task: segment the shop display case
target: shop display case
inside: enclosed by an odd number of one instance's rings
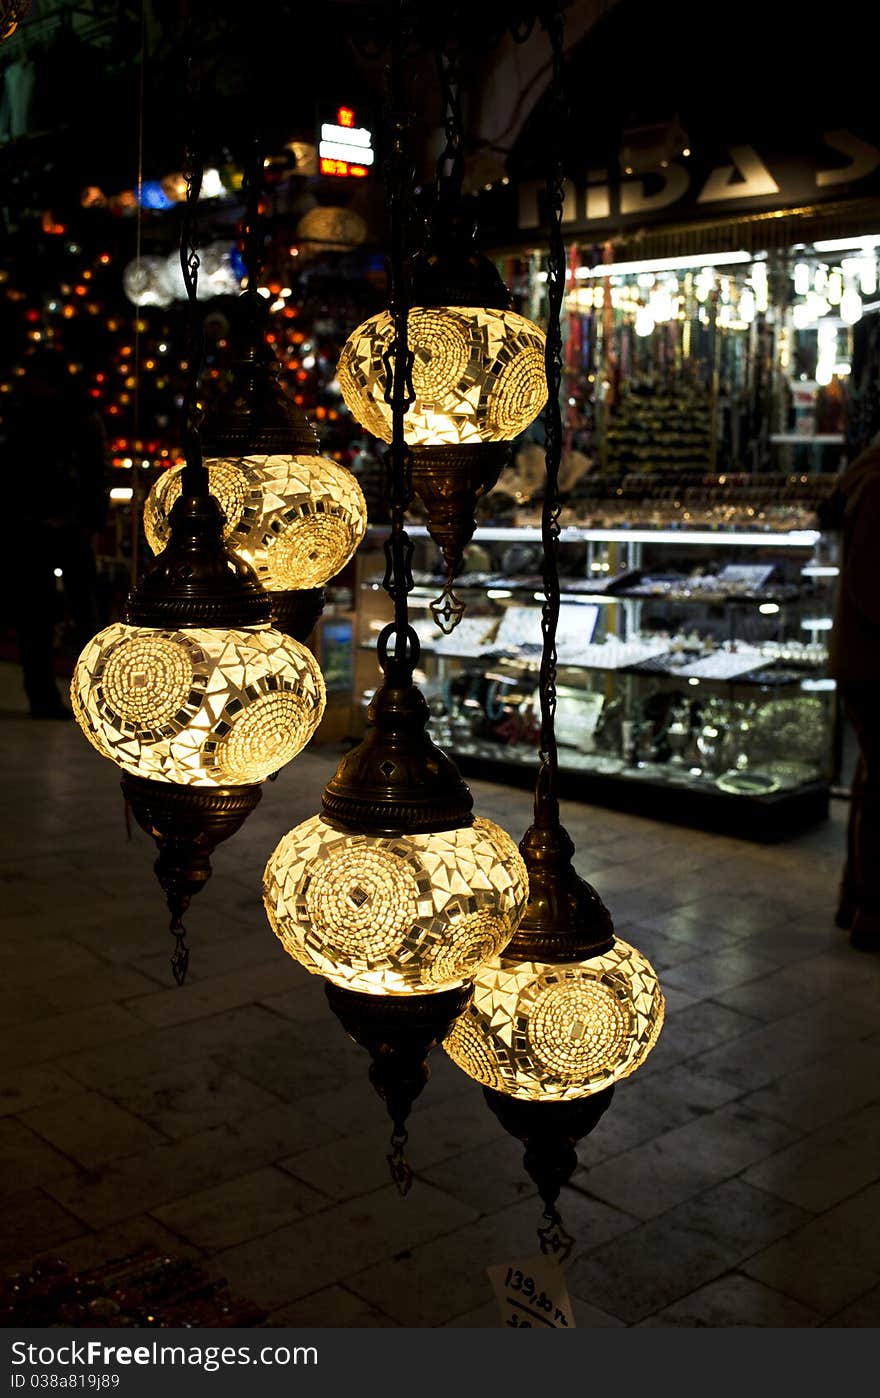
[[[790,512],[795,528],[716,523],[696,511],[693,525],[625,522],[564,526],[559,547],[563,589],[558,641],[557,725],[560,763],[568,796],[770,841],[825,817],[834,770],[836,695],[825,668],[837,567],[833,543]],[[439,632],[428,608],[443,578],[434,546],[421,525],[409,529],[415,543],[413,609],[434,736],[471,775],[530,783],[534,777],[539,725],[538,679],[541,639],[541,553],[539,528],[487,526],[479,528],[456,590],[466,605],[465,618],[450,636]],[[384,562],[377,538],[368,537],[358,559],[356,692],[365,698],[375,684],[374,637],[391,615],[381,583]]]

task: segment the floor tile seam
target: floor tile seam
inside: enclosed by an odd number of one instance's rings
[[[818,1327],[823,1319],[822,1314],[815,1306],[811,1305],[788,1293],[774,1283],[754,1277],[742,1270],[742,1264],[737,1264],[730,1271],[731,1277],[739,1277],[752,1283],[756,1283],[784,1299],[814,1313],[816,1318],[814,1325]],[[812,1326],[802,1328],[814,1328]]]
[[[393,1316],[379,1305],[372,1301],[368,1301],[370,1308],[379,1315],[388,1320],[395,1326],[399,1326],[400,1322]],[[357,1300],[362,1301],[367,1300],[350,1289],[343,1281],[334,1283],[342,1290]]]
[[[745,1097],[750,1096],[753,1089],[744,1089],[736,1096],[730,1098],[716,1107],[696,1111],[690,1121],[680,1123],[663,1131],[657,1132],[645,1139],[603,1158],[592,1167],[581,1167],[588,1171],[619,1159],[620,1157],[673,1133],[684,1129],[741,1103]],[[751,1114],[774,1125],[784,1125],[795,1131],[799,1136],[804,1138],[811,1133],[800,1131],[786,1122],[781,1122],[760,1112],[749,1109]],[[789,1146],[800,1144],[800,1140],[789,1142]],[[748,1169],[750,1165],[742,1168]],[[751,1164],[760,1163],[756,1161]]]
[[[788,1071],[795,1072],[806,1068],[823,1057],[831,1050],[847,1048],[875,1037],[880,1041],[880,1033],[875,1026],[847,1040],[841,1040],[829,1046],[828,1044],[815,1045],[817,1052],[816,1057],[810,1057],[792,1066]],[[727,1042],[735,1042],[746,1038],[749,1032],[758,1033],[783,1026],[807,1007],[802,1007],[777,1020],[761,1022],[757,1029],[745,1032],[742,1036],[736,1036],[736,1040],[725,1041],[693,1056],[694,1064],[726,1047]],[[747,1087],[744,1091],[757,1091],[771,1084],[787,1074],[783,1073]],[[718,1076],[715,1070],[709,1069],[709,1076]]]
[[[763,980],[773,973],[774,966],[773,970],[765,968],[742,980],[727,986],[716,986],[704,996],[697,995],[695,998],[704,1000],[715,994],[736,990]],[[669,980],[669,973],[673,974],[680,969],[686,968],[691,962],[690,961],[678,963],[660,976],[661,982],[664,974]],[[717,959],[717,955],[724,956],[723,948],[720,953],[704,952],[698,957],[690,960],[701,959],[705,957],[711,957],[713,961]],[[687,985],[677,986],[673,980],[673,988],[681,990],[685,994],[693,993]],[[780,967],[785,963],[779,963]]]
[[[44,1188],[45,1193],[68,1212],[73,1214],[76,1220],[92,1232],[100,1232],[104,1226],[116,1227],[139,1215],[143,1212],[146,1216],[154,1217],[152,1210],[176,1204],[191,1197],[193,1193],[203,1192],[191,1188],[192,1181],[180,1181],[180,1192],[171,1194],[150,1204],[148,1208],[144,1210],[142,1202],[138,1202],[121,1214],[114,1214],[110,1224],[96,1227],[90,1217],[77,1213],[73,1203],[65,1204],[58,1200],[48,1187]],[[214,1187],[232,1184],[257,1169],[270,1167],[283,1168],[276,1161],[267,1161],[250,1169],[237,1172],[218,1182]],[[327,1201],[326,1206],[314,1211],[315,1214],[322,1213],[328,1208],[339,1206],[349,1201],[339,1201],[324,1195]],[[297,1177],[297,1182],[306,1185],[311,1188],[315,1188]],[[279,1225],[281,1227],[286,1227],[296,1222],[296,1219],[292,1219],[289,1224]],[[55,1181],[47,1181],[46,1186],[52,1185]],[[302,1219],[313,1215],[301,1214]],[[230,1246],[240,1246],[243,1244],[239,1243]],[[65,1181],[71,1177],[64,1176]],[[314,1190],[319,1194],[323,1191]],[[117,1162],[108,1162],[112,1165]],[[85,1173],[94,1173],[87,1170]],[[162,1221],[156,1218],[157,1223]],[[270,1233],[278,1230],[269,1230]],[[172,1186],[175,1190],[178,1186]],[[58,1184],[63,1182],[59,1179]],[[248,1242],[247,1238],[243,1242]]]
[[[376,1266],[393,1259],[404,1251],[411,1251],[434,1243],[465,1229],[471,1228],[481,1222],[481,1215],[477,1216],[419,1239],[413,1248],[401,1248],[395,1253],[363,1266],[359,1266],[357,1270],[335,1278],[326,1285],[344,1285],[347,1290],[352,1290],[349,1284],[350,1280],[363,1272],[371,1270]],[[384,1185],[379,1189],[375,1189],[366,1194],[343,1200],[329,1200],[327,1208],[322,1208],[293,1220],[276,1228],[261,1236],[267,1238],[311,1219],[319,1218],[334,1208],[343,1208],[347,1203],[361,1202],[389,1187]],[[224,1246],[210,1253],[212,1262],[222,1263],[223,1256],[250,1243],[251,1239],[243,1242]],[[272,1308],[277,1310],[285,1305],[304,1298],[298,1295],[282,1299]],[[444,1191],[438,1190],[447,1199],[460,1203]],[[370,1300],[355,1292],[359,1299]],[[325,1289],[319,1286],[318,1290]]]
[[[824,1328],[829,1328],[837,1317],[850,1308],[857,1305],[873,1292],[878,1289],[878,1284],[880,1284],[880,1270],[874,1282],[868,1285],[865,1290],[830,1315],[824,1323]],[[835,1327],[838,1328],[849,1328],[847,1327]],[[864,1328],[875,1328],[872,1326]]]
[[[138,1016],[145,1029],[154,1030],[158,1032],[170,1031],[228,1011],[255,1006],[263,1008],[270,1014],[291,1024],[290,1017],[280,1016],[272,1007],[261,1005],[261,1001],[253,997],[233,1002],[220,1009],[203,1007],[201,1013],[196,1012],[184,1018],[158,1021],[147,1018],[137,1008],[137,999],[147,999],[157,993],[164,994],[172,993],[172,987],[159,985],[158,992],[149,991],[140,996],[133,997],[121,1007]],[[207,986],[210,980],[198,980],[195,984]]]
[[[348,1203],[363,1200],[387,1187],[391,1179],[389,1174],[389,1179],[380,1186],[374,1186],[359,1193],[347,1194],[341,1198],[329,1196],[332,1205],[340,1207]],[[460,1202],[457,1197],[422,1170],[413,1168],[413,1186],[425,1185]],[[314,1189],[321,1193],[326,1192],[295,1171],[296,1157],[288,1157],[290,1164],[284,1164],[281,1160],[275,1162],[276,1166],[304,1186]],[[472,1222],[475,1224],[492,1217],[509,1207],[526,1201],[523,1199],[502,1201],[497,1208],[485,1209],[479,1208]],[[455,1156],[434,1162],[432,1164],[444,1164]],[[458,1154],[467,1154],[466,1149]],[[430,1170],[431,1166],[426,1166],[425,1170]]]
[[[176,1200],[151,1206],[145,1215],[162,1227],[173,1233],[186,1245],[197,1248],[204,1257],[214,1258],[224,1252],[268,1237],[307,1218],[314,1217],[325,1211],[324,1207],[299,1211],[294,1215],[286,1219],[255,1231],[249,1231],[247,1235],[231,1243],[225,1243],[213,1248],[198,1243],[186,1233],[182,1225],[176,1225],[159,1216],[156,1211],[182,1203],[194,1196],[188,1195]],[[225,1183],[236,1183],[235,1178]],[[329,1201],[332,1205],[335,1201]]]
[[[19,1193],[34,1193],[40,1196],[46,1204],[52,1204],[78,1226],[82,1226],[83,1220],[68,1207],[55,1198],[44,1186],[31,1186],[24,1190],[19,1191]],[[46,1250],[42,1249],[35,1255],[40,1256],[44,1255]],[[92,1232],[90,1224],[85,1226]],[[49,1247],[55,1246],[49,1243]]]
[[[875,1088],[870,1089],[877,1092],[876,1097],[871,1097],[856,1106],[845,1109],[838,1115],[833,1115],[812,1126],[806,1128],[783,1117],[773,1115],[772,1109],[762,1108],[760,1114],[778,1123],[800,1131],[804,1140],[822,1131],[831,1127],[857,1112],[880,1105],[880,1081]],[[783,1082],[787,1074],[771,1083],[745,1092],[744,1097],[750,1096],[754,1093],[763,1092],[778,1082]],[[792,1147],[803,1142],[791,1142]],[[802,1070],[794,1069],[791,1075]]]
[[[719,1187],[741,1177],[750,1166],[730,1175],[712,1180],[696,1190],[685,1199],[679,1201],[663,1211],[648,1218],[636,1218],[635,1227],[648,1227],[660,1222],[678,1209],[696,1202]],[[726,1263],[728,1270],[738,1268],[753,1256],[812,1222],[817,1217],[822,1217],[821,1213],[794,1224],[792,1229],[774,1238],[772,1243],[764,1243],[752,1253],[747,1254],[731,1263]],[[775,1202],[780,1202],[806,1213],[813,1213],[799,1205],[793,1205],[790,1200],[783,1200],[771,1192],[749,1182],[742,1180],[746,1187],[767,1195]],[[716,1234],[693,1224],[675,1224],[685,1231],[707,1239],[713,1243],[716,1239]],[[600,1196],[591,1195],[588,1190],[578,1185],[578,1191],[608,1207],[616,1207],[620,1213],[625,1211],[612,1204]],[[589,1256],[592,1252],[605,1245],[601,1243],[573,1256],[573,1261],[582,1256]],[[635,1230],[627,1229],[624,1233],[616,1234],[604,1242],[611,1243]]]
[[[157,1127],[134,1112],[129,1112],[139,1123],[163,1137],[162,1141],[152,1143],[148,1146],[124,1152],[91,1165],[79,1160],[63,1147],[57,1144],[35,1126],[18,1116],[12,1118],[31,1131],[42,1141],[57,1153],[72,1163],[74,1174],[79,1175],[84,1173],[91,1174],[106,1167],[115,1166],[125,1160],[130,1160],[138,1157],[153,1149],[157,1149],[164,1145],[174,1144],[177,1138],[170,1137],[161,1128]],[[56,1098],[42,1105],[47,1107],[56,1104],[60,1099]],[[114,1106],[120,1106],[119,1102],[114,1102]],[[58,1176],[59,1180],[68,1176]],[[25,1111],[40,1109],[36,1107]]]
[[[201,1125],[174,1135],[165,1127],[160,1126],[150,1117],[142,1115],[142,1110],[126,1104],[124,1097],[113,1096],[114,1089],[122,1087],[125,1082],[132,1083],[148,1082],[151,1075],[147,1073],[130,1080],[122,1079],[104,1089],[102,1094],[109,1098],[115,1106],[133,1116],[143,1124],[162,1135],[165,1139],[156,1143],[153,1148],[158,1149],[165,1145],[176,1145],[187,1141],[205,1131],[225,1126],[246,1125],[249,1118],[265,1111],[280,1110],[294,1105],[261,1085],[245,1079],[249,1087],[257,1087],[273,1100],[242,1112],[224,1114],[222,1119],[209,1125]],[[244,1075],[236,1072],[236,1076],[244,1079]],[[163,1114],[172,1109],[160,1109]],[[135,1156],[144,1152],[132,1152]]]
[[[751,1181],[746,1182],[750,1188],[757,1189],[773,1198],[809,1213],[812,1217],[799,1226],[804,1227],[813,1222],[822,1219],[866,1191],[880,1184],[880,1162],[878,1162],[878,1173],[871,1179],[863,1182],[848,1192],[826,1205],[817,1208],[803,1203],[797,1203],[784,1196],[776,1194],[769,1186]],[[797,1142],[793,1145],[801,1144],[804,1142]],[[774,1157],[765,1157],[766,1160]],[[880,1269],[877,1276],[880,1278]],[[765,1162],[753,1162],[757,1164]]]
[[[143,1217],[149,1220],[165,1231],[171,1234],[183,1245],[194,1250],[202,1259],[208,1259],[211,1255],[208,1250],[193,1241],[179,1228],[157,1217],[153,1209],[164,1207],[160,1205],[154,1205],[144,1212]],[[92,1230],[97,1234],[102,1230]]]

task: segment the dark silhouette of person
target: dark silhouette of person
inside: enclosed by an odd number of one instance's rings
[[[60,353],[44,350],[27,359],[4,419],[0,448],[3,488],[9,525],[2,552],[7,574],[4,593],[17,636],[25,690],[32,717],[41,719],[70,718],[55,676],[56,568],[62,571],[64,597],[78,651],[100,628],[93,536],[105,526],[107,511],[107,448],[102,422],[80,392]]]
[[[836,680],[842,705],[857,737],[859,756],[851,787],[846,860],[840,887],[837,925],[850,929],[850,943],[860,950],[880,952],[880,435],[842,472],[822,522],[841,528],[841,559],[830,651],[830,672]]]

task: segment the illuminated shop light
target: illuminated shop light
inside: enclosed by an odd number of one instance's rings
[[[860,249],[869,250],[880,246],[880,234],[875,235],[864,235],[857,237],[816,241],[812,245],[817,252],[829,252]]]
[[[820,540],[820,531],[812,529],[794,530],[786,532],[762,531],[715,530],[671,529],[594,528],[572,525],[563,528],[560,535],[561,542],[580,541],[636,543],[665,542],[670,543],[716,544],[720,542],[747,546],[812,547]],[[537,527],[501,526],[478,528],[473,537],[477,542],[492,541],[541,542],[541,530]],[[429,537],[426,525],[410,525],[407,530],[410,537]]]
[[[344,145],[349,148],[353,146],[362,147],[370,150],[370,160],[372,160],[371,133],[367,128],[354,128],[332,123],[323,123],[321,129],[321,150],[326,142]],[[350,148],[347,153],[351,155]]]
[[[372,133],[368,128],[356,125],[354,109],[340,105],[336,112],[336,121],[321,123],[318,151],[321,173],[341,177],[365,177],[376,159],[372,144]]]
[[[747,263],[753,261],[753,255],[745,250],[697,255],[691,255],[603,264],[599,264],[593,267],[580,267],[575,270],[575,278],[581,279],[634,274],[645,272],[709,267]]]
[[[325,141],[322,140],[319,150],[322,158],[328,157],[337,160],[348,161],[355,159],[358,163],[369,166],[374,162],[374,151],[370,148],[359,148],[355,150],[345,144]]]

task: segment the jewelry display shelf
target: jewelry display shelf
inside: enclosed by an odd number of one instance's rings
[[[746,839],[759,843],[778,843],[828,818],[830,787],[826,780],[813,780],[788,789],[757,795],[724,792],[707,779],[700,781],[686,775],[673,781],[654,763],[628,768],[621,761],[619,771],[602,771],[601,762],[591,766],[585,761],[573,765],[566,749],[560,749],[560,793],[564,798]],[[455,746],[457,766],[468,777],[529,788],[533,781],[535,749],[506,750],[503,756],[492,753],[488,744],[482,750],[461,745]]]
[[[557,683],[563,792],[567,797],[758,840],[780,840],[826,817],[834,768],[837,704],[834,682],[826,677],[826,645],[837,573],[835,548],[817,529],[654,526],[635,515],[618,529],[571,524],[562,530],[562,616]],[[453,749],[466,774],[526,785],[534,771],[543,589],[535,528],[482,525],[473,538],[485,557],[455,582],[465,610],[461,634],[442,638],[432,625],[429,605],[440,580],[436,552],[422,525],[408,529],[415,545],[412,602],[435,741]],[[384,560],[368,541],[359,558],[359,637],[365,658],[357,662],[363,693],[374,685],[365,650],[386,620],[378,585]],[[699,576],[731,582],[723,595],[686,584]],[[638,587],[641,579],[667,576],[672,588]],[[739,652],[748,670],[728,675]]]

